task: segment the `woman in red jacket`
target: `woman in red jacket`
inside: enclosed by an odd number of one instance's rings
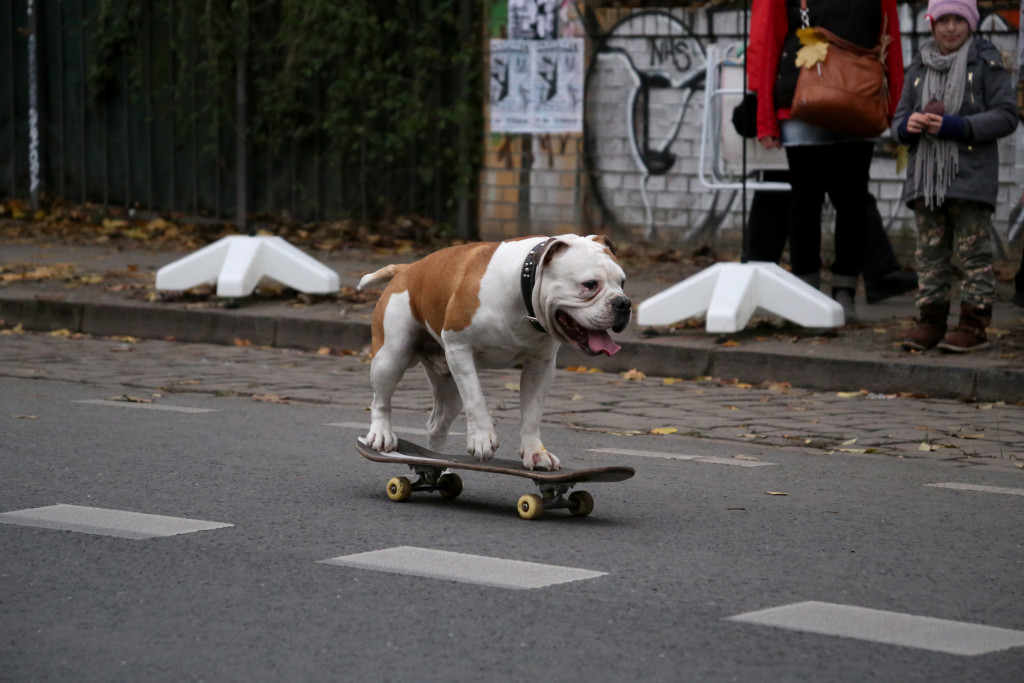
[[[755,76],[751,89],[758,91],[758,139],[766,149],[784,147],[787,157],[793,194],[789,230],[790,260],[793,273],[814,286],[820,286],[821,253],[821,198],[827,193],[836,211],[835,259],[832,265],[832,296],[842,304],[848,320],[855,316],[854,299],[858,277],[864,267],[865,229],[878,209],[868,187],[874,141],[793,120],[789,116],[799,71],[795,63],[800,44],[795,32],[801,27],[801,0],[758,0],[752,13],[750,41],[751,68]],[[868,48],[876,46],[884,31],[890,37],[886,55],[891,117],[903,87],[903,63],[896,0],[806,0],[809,26],[822,27],[851,42]]]

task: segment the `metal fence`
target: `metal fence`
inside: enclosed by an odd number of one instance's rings
[[[266,98],[281,95],[261,87],[287,57],[281,46],[267,44],[282,17],[275,1],[196,2],[192,0],[7,0],[0,9],[0,195],[128,207],[191,216],[244,219],[262,215],[316,221],[352,217],[369,221],[410,213],[449,223],[462,235],[470,231],[472,174],[450,161],[452,144],[477,146],[483,131],[479,118],[453,116],[451,108],[480,92],[475,73],[446,60],[473,44],[480,18],[471,0],[447,0],[452,22],[435,46],[443,67],[427,65],[415,77],[430,79],[431,106],[425,129],[399,148],[387,137],[394,120],[369,121],[362,139],[341,144],[326,125],[329,84],[321,72],[313,74],[300,93],[302,109],[311,113],[308,121],[283,120],[276,129],[263,114],[273,103]],[[407,0],[402,3],[362,4],[380,13],[396,6],[439,5],[429,0]],[[221,26],[213,26],[203,8],[222,7]],[[471,151],[460,149],[461,160],[471,162]],[[222,31],[214,48],[213,31]],[[375,145],[390,145],[383,155]]]

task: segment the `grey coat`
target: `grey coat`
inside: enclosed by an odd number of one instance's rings
[[[1018,113],[1015,90],[1010,74],[1004,66],[1000,51],[988,40],[980,36],[972,36],[967,67],[967,82],[963,101],[957,115],[965,117],[969,132],[968,141],[959,143],[959,170],[946,192],[946,198],[968,199],[988,204],[994,209],[996,203],[999,166],[997,140],[1012,133],[1018,125]],[[904,88],[894,116],[891,131],[893,138],[899,142],[911,146],[903,199],[909,206],[921,196],[914,177],[914,162],[919,136],[905,132],[905,121],[910,114],[923,108],[920,93],[926,70],[919,53],[905,72]]]

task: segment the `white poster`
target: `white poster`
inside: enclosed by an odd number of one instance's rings
[[[584,40],[579,38],[549,40],[509,40],[491,39],[490,103],[491,107],[490,126],[492,132],[523,133],[580,133],[583,127]]]

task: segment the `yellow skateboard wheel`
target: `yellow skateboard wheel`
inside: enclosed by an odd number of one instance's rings
[[[594,501],[592,496],[586,491],[577,491],[570,494],[568,498],[570,505],[569,509],[572,516],[587,516],[594,510]]]
[[[412,492],[412,483],[405,477],[393,477],[388,481],[387,488],[387,494],[390,500],[397,502],[402,502],[408,500]]]
[[[449,499],[457,497],[463,490],[463,483],[459,475],[452,473],[446,473],[441,476],[438,481],[438,490],[442,498]]]
[[[520,517],[524,519],[531,520],[540,517],[544,510],[544,503],[541,497],[534,494],[526,494],[520,497],[517,507]]]

